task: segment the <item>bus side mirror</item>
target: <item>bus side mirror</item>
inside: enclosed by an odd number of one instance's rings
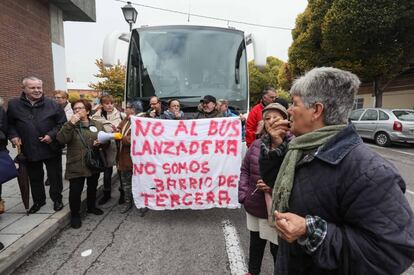
[[[266,35],[262,32],[258,32],[254,34],[250,34],[245,37],[246,42],[246,46],[252,44],[253,48],[254,58],[254,64],[260,69],[266,66],[267,60],[267,48]]]
[[[103,45],[103,53],[102,57],[104,66],[114,66],[116,63],[115,57],[118,40],[122,40],[126,42],[129,42],[130,38],[130,33],[114,32],[113,32],[106,35]]]

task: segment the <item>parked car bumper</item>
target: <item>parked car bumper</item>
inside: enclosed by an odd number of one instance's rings
[[[390,139],[394,142],[399,142],[414,143],[414,135],[406,135],[400,132],[391,132],[390,135]]]

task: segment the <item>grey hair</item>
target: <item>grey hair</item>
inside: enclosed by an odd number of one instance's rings
[[[127,102],[127,106],[129,105],[130,107],[134,109],[136,114],[142,112],[143,112],[143,108],[142,103],[140,100],[131,100]]]
[[[26,85],[27,80],[40,81],[43,85],[43,81],[40,79],[34,76],[27,76],[29,77],[24,77],[22,81],[22,84],[24,88]]]
[[[357,94],[360,83],[359,78],[353,73],[335,68],[329,67],[313,68],[303,76],[295,80],[290,91],[291,96],[299,96],[302,100],[307,109],[317,103],[322,103],[324,107],[324,124],[327,125],[347,124],[349,114],[352,110],[355,96]]]

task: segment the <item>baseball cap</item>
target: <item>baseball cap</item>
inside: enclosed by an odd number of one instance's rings
[[[203,103],[207,103],[211,102],[216,103],[216,98],[214,96],[208,95],[206,95],[203,97],[204,98],[199,101]]]
[[[270,103],[263,109],[262,113],[263,117],[265,113],[270,110],[275,110],[280,112],[285,119],[287,119],[288,115],[288,113],[285,107],[279,103]]]

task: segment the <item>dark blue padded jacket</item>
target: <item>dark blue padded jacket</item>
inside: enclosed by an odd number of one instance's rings
[[[414,260],[414,216],[411,208],[404,195],[405,189],[405,183],[394,166],[365,145],[355,131],[354,126],[350,125],[312,154],[305,154],[296,169],[294,184],[289,203],[289,211],[304,217],[308,215],[318,216],[328,222],[327,234],[322,244],[315,252],[310,255],[296,242],[289,244],[284,241],[280,241],[280,253],[285,253],[288,271],[289,275],[301,274],[305,275],[344,274],[343,270],[348,269],[348,274],[400,274],[410,266]],[[285,270],[277,266],[275,274],[284,274],[280,270]],[[349,263],[344,262],[345,256]]]

